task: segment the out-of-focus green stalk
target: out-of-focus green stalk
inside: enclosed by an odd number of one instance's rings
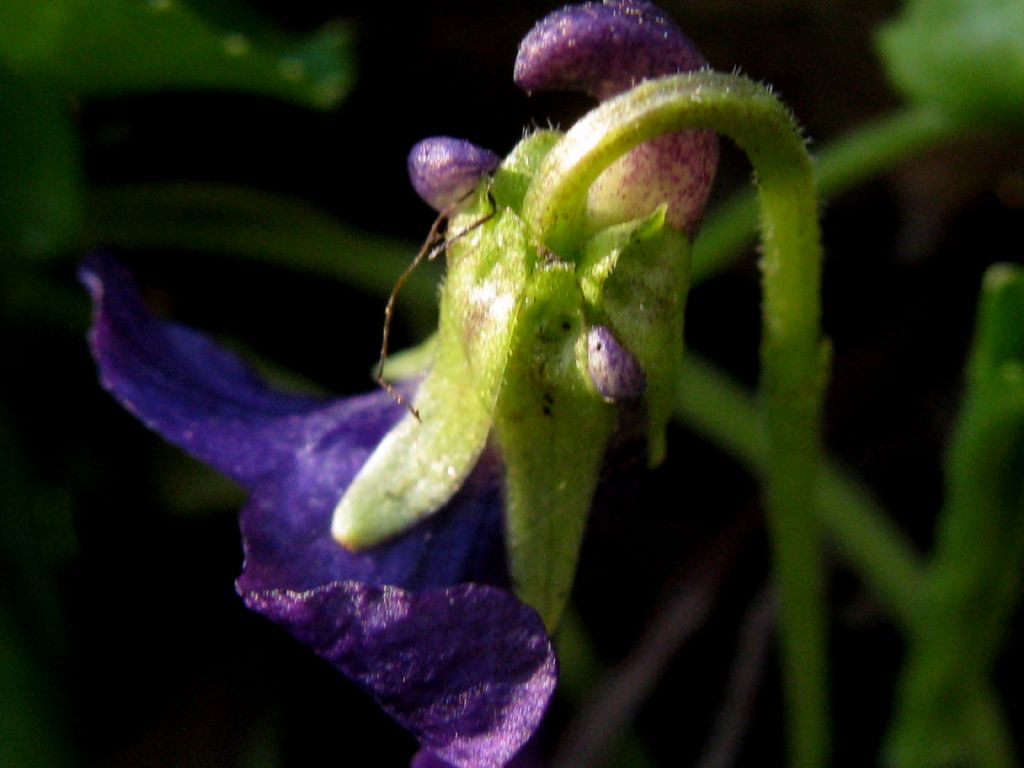
[[[867,490],[842,466],[827,460],[822,465],[815,511],[838,552],[868,584],[901,625],[912,621],[924,582],[923,564],[911,545],[889,520]],[[756,476],[764,471],[766,447],[754,397],[733,379],[689,350],[684,363],[684,374],[677,393],[676,417],[741,463]]]
[[[367,293],[387,296],[416,253],[418,246],[352,229],[330,215],[301,201],[254,189],[220,185],[178,184],[155,186],[129,186],[91,190],[89,199],[88,242],[133,249],[152,249],[225,254],[260,261],[306,273],[332,277]],[[399,311],[425,336],[435,324],[439,265],[424,263],[404,285],[398,300]]]

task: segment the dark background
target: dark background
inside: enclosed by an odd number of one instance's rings
[[[53,545],[56,604],[41,606],[8,592],[40,650],[38,675],[54,690],[50,703],[79,763],[110,766],[402,765],[416,744],[357,690],[270,624],[244,610],[232,587],[242,559],[234,514],[242,496],[220,485],[141,427],[99,390],[83,338],[40,325],[5,321],[2,397],[25,441],[22,457],[54,495],[32,523]],[[531,125],[569,124],[589,106],[583,97],[546,94],[527,99],[510,81],[518,40],[553,4],[440,2],[413,5],[263,2],[252,4],[284,27],[305,32],[332,18],[351,19],[357,31],[359,79],[354,93],[334,112],[318,113],[245,96],[164,94],[85,103],[78,110],[89,180],[96,183],[201,180],[246,184],[292,195],[319,205],[352,225],[409,241],[411,257],[434,217],[406,182],[405,156],[414,141],[435,134],[457,135],[505,154]],[[992,261],[1019,260],[1024,156],[1017,141],[989,135],[934,152],[825,206],[825,326],[836,349],[827,413],[827,445],[863,477],[916,542],[926,547],[941,497],[940,457],[955,414],[979,280]],[[756,487],[735,464],[679,427],[673,429],[667,466],[611,484],[590,529],[578,581],[578,605],[601,658],[611,665],[624,656],[659,609],[726,542],[738,553],[706,627],[678,655],[635,723],[657,765],[688,765],[700,754],[732,660],[738,625],[769,573]],[[338,284],[224,257],[138,251],[121,254],[158,307],[180,320],[242,344],[332,393],[366,390],[379,343],[383,303]],[[804,125],[813,147],[897,106],[872,49],[872,29],[896,10],[894,2],[693,0],[661,3],[716,66],[771,83]],[[873,764],[888,716],[901,641],[853,577],[839,569],[832,583],[837,764]],[[687,323],[688,343],[750,384],[756,376],[759,289],[754,256],[691,293]],[[772,660],[742,756],[743,765],[773,765],[782,761],[780,697]],[[748,182],[746,160],[726,146],[713,202]],[[175,490],[199,479],[213,489],[207,498],[174,504]],[[559,702],[541,739],[554,744],[572,708]],[[412,342],[418,331],[398,317],[394,338]],[[1006,680],[1019,680],[1019,668],[1006,667]],[[73,264],[62,275],[72,285]]]

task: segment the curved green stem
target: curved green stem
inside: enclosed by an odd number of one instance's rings
[[[762,222],[763,325],[760,394],[767,446],[764,485],[779,590],[781,640],[792,764],[804,768],[824,765],[829,749],[825,615],[820,531],[814,513],[819,442],[820,405],[826,377],[820,330],[820,248],[813,174],[804,143],[787,109],[766,89],[744,78],[712,72],[698,72],[652,80],[608,101],[580,120],[546,157],[524,201],[523,214],[539,241],[567,259],[573,257],[585,236],[586,191],[605,167],[633,147],[655,136],[684,129],[709,128],[729,136],[747,153],[755,169]]]
[[[815,157],[814,168],[820,197],[827,198],[839,194],[891,169],[908,158],[918,155],[932,147],[951,140],[963,132],[964,126],[934,108],[915,106],[888,115],[866,124],[822,147]],[[745,254],[754,241],[757,217],[757,202],[752,191],[745,190],[736,194],[713,212],[704,223],[693,248],[692,277],[695,283],[723,270]]]

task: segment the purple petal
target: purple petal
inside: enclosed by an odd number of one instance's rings
[[[634,399],[642,395],[646,388],[646,378],[643,370],[636,358],[619,343],[609,328],[600,324],[592,328],[588,333],[588,372],[593,383],[601,396],[611,402],[622,400]]]
[[[472,584],[414,593],[391,587],[374,587],[345,581],[302,592],[283,590],[246,594],[247,605],[280,623],[375,697],[384,709],[419,739],[424,747],[458,768],[485,768],[505,765],[537,729],[555,685],[557,670],[554,653],[538,615],[501,589]]]
[[[306,590],[334,581],[358,581],[377,586],[392,585],[410,589],[435,588],[468,581],[504,586],[508,583],[505,567],[500,472],[496,459],[488,453],[452,501],[440,512],[390,542],[355,553],[339,545],[329,533],[334,505],[389,427],[379,422],[376,433],[361,423],[355,428],[342,421],[319,442],[302,451],[289,471],[273,475],[257,488],[241,515],[246,564],[236,586],[241,593],[273,589]],[[370,407],[391,413],[394,409],[384,393],[360,398],[370,402]]]
[[[129,276],[108,256],[93,256],[80,272],[96,303],[92,343],[103,384],[133,412],[168,439],[246,484],[254,493],[241,518],[247,562],[236,584],[247,605],[285,626],[368,691],[428,749],[456,766],[498,766],[517,752],[538,726],[553,690],[557,673],[555,656],[538,615],[496,584],[506,584],[499,464],[487,453],[453,501],[429,520],[386,545],[354,555],[335,543],[329,532],[334,505],[379,440],[402,415],[402,409],[384,392],[326,402],[274,392],[237,358],[198,333],[148,315]]]
[[[543,753],[538,745],[538,741],[535,737],[507,763],[505,768],[543,768],[544,762]],[[413,758],[410,764],[410,768],[453,768],[452,764],[426,749],[421,749]]]
[[[662,11],[652,4],[641,0],[620,0],[616,2],[594,3],[568,6],[552,13],[537,23],[521,42],[514,70],[515,83],[527,91],[550,90],[580,90],[602,101],[623,91],[647,78],[699,69],[707,64],[697,49]]]
[[[438,212],[444,211],[459,201],[471,191],[483,176],[498,167],[500,159],[494,152],[477,146],[468,141],[449,137],[432,137],[419,142],[411,150],[408,159],[408,171],[411,182],[418,195]]]
[[[312,398],[274,392],[239,359],[196,332],[173,323],[157,320],[146,311],[132,278],[107,254],[94,254],[84,262],[79,274],[95,302],[90,341],[102,384],[129,411],[173,443],[249,488],[257,479],[292,459],[295,449],[323,428],[323,423],[342,416],[336,412],[331,419],[322,412],[325,406]],[[345,403],[341,410],[359,409],[359,404]]]
[[[695,70],[707,65],[702,55],[667,16],[652,4],[641,0],[612,0],[603,4],[591,3],[564,7],[541,20],[522,41],[515,67],[515,82],[526,90],[581,90],[603,101],[648,78]],[[666,222],[678,230],[693,231],[697,226],[711,188],[718,157],[718,137],[711,131],[684,131],[660,137],[637,147],[614,163],[590,187],[587,210],[596,227],[604,227],[649,214],[661,203],[668,203]]]
[[[93,255],[80,272],[95,301],[94,325],[90,337],[103,385],[131,412],[174,444],[244,484],[254,495],[240,517],[247,558],[239,584],[241,590],[282,588],[300,590],[339,580],[356,580],[409,587],[431,587],[469,580],[504,584],[499,466],[491,455],[483,459],[448,508],[396,540],[356,555],[335,544],[329,533],[334,505],[379,441],[403,414],[403,409],[381,389],[361,396],[324,401],[276,392],[236,357],[196,331],[150,316],[130,276],[109,255]]]

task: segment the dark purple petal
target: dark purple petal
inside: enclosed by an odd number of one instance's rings
[[[592,327],[588,333],[588,372],[593,383],[603,398],[612,402],[622,400],[634,399],[642,395],[646,388],[646,378],[643,370],[636,358],[619,343],[609,328],[600,325]]]
[[[538,725],[555,686],[556,660],[537,613],[497,586],[506,584],[499,464],[488,452],[450,505],[391,543],[360,553],[350,553],[330,538],[333,507],[378,442],[404,412],[385,392],[325,402],[274,392],[237,358],[195,331],[149,316],[130,277],[108,256],[96,255],[80,271],[96,303],[92,343],[103,384],[132,412],[173,442],[246,484],[254,493],[241,518],[247,562],[236,585],[247,605],[283,625],[368,691],[428,749],[457,766],[500,766],[527,741]]]
[[[545,762],[536,736],[506,764],[505,768],[543,768]],[[421,749],[413,758],[410,764],[410,768],[453,768],[452,764],[426,749]]]
[[[527,90],[581,90],[600,100],[607,99],[648,78],[695,70],[707,65],[702,55],[662,11],[644,0],[612,0],[608,2],[568,6],[542,19],[522,40],[515,67],[516,84]],[[597,227],[606,226],[651,213],[660,203],[668,203],[667,224],[677,229],[692,231],[698,223],[711,186],[718,157],[718,140],[710,131],[684,131],[657,138],[632,150],[609,167],[596,181],[589,191],[588,212]]]
[[[419,196],[438,212],[444,211],[459,201],[471,191],[483,176],[498,167],[500,159],[494,152],[477,146],[468,141],[449,137],[432,137],[419,142],[411,150],[408,159],[408,172],[412,185]]]
[[[535,25],[521,42],[514,69],[514,81],[526,91],[555,90],[583,91],[602,101],[648,78],[698,69],[706,65],[706,61],[697,49],[662,11],[648,1],[618,1],[567,6],[550,14]]]
[[[502,766],[520,750],[539,725],[557,680],[557,663],[539,616],[502,589],[469,583],[420,593],[343,581],[302,592],[283,590],[245,594],[247,605],[276,621],[374,696],[384,709],[418,738],[424,747],[458,768],[485,768]]]
[[[358,581],[377,586],[390,585],[411,589],[435,588],[468,581],[505,586],[508,582],[505,567],[500,472],[496,458],[487,453],[462,488],[444,509],[392,541],[354,553],[339,545],[330,534],[331,518],[335,504],[390,425],[380,420],[375,429],[352,429],[342,421],[318,443],[305,447],[289,470],[269,477],[256,490],[241,515],[246,564],[236,584],[240,593],[273,589],[306,590],[334,581]],[[391,414],[396,410],[385,393],[363,396],[373,409]]]
[[[361,405],[348,402],[327,407],[313,399],[273,391],[235,356],[190,329],[152,317],[145,308],[132,278],[107,254],[94,254],[86,260],[78,274],[94,299],[94,316],[89,338],[102,384],[124,407],[165,438],[244,485],[251,486],[260,477],[291,460],[298,446],[340,419],[348,417],[355,423]]]
[[[240,517],[247,558],[238,587],[243,590],[282,588],[305,589],[342,579],[408,587],[431,587],[469,580],[504,584],[499,466],[491,455],[482,460],[453,502],[442,512],[392,542],[355,555],[333,541],[329,526],[334,505],[380,440],[405,412],[388,394],[380,390],[359,396],[326,401],[275,392],[239,359],[196,331],[154,317],[147,311],[130,276],[109,255],[93,255],[80,272],[95,301],[94,325],[90,337],[102,384],[132,413],[173,443],[244,484],[254,495]]]

